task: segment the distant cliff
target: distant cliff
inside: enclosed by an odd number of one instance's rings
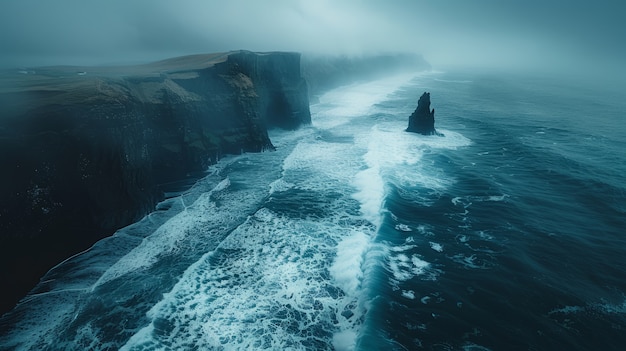
[[[128,67],[52,67],[3,73],[0,79],[0,162],[3,168],[0,184],[0,278],[10,299],[3,299],[0,312],[8,310],[52,266],[151,211],[170,183],[201,173],[224,154],[274,149],[266,129],[273,127],[293,129],[310,122],[307,86],[300,72],[300,53],[257,53],[239,51],[229,53],[180,57],[145,65]]]
[[[382,78],[396,73],[424,71],[432,69],[430,65],[421,55],[409,53],[398,53],[396,54],[384,54],[364,56],[337,56],[303,55],[302,60],[302,74],[309,86],[309,96],[313,99],[327,90],[356,82]]]

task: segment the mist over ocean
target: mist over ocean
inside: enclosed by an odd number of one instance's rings
[[[626,204],[625,103],[618,88],[575,84],[547,77],[474,73],[437,72],[393,77],[344,87],[325,93],[311,109],[313,124],[293,132],[275,131],[270,135],[277,151],[227,157],[211,168],[194,187],[159,204],[157,211],[54,268],[19,307],[0,321],[0,345],[6,350],[564,350],[621,350],[626,342]],[[445,137],[425,136],[403,132],[422,92],[430,91],[437,128]]]

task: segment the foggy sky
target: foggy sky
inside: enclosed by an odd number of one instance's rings
[[[626,60],[626,2],[605,0],[523,0],[210,0],[0,0],[0,66],[26,66],[56,64],[103,64],[151,61],[179,55],[246,49],[256,51],[272,51],[276,50],[352,54],[401,51],[420,52],[434,66],[458,65],[512,67],[548,66],[557,68],[602,67],[621,68]]]

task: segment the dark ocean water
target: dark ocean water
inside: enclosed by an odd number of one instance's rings
[[[294,132],[273,132],[271,136],[278,151],[225,158],[190,190],[164,201],[153,214],[56,267],[18,308],[0,320],[0,350],[254,350],[623,350],[626,344],[626,164],[626,101],[622,89],[561,79],[495,74],[434,72],[353,85],[330,91],[312,106],[313,125]],[[437,126],[445,137],[428,137],[404,132],[408,118],[423,91],[430,91]]]

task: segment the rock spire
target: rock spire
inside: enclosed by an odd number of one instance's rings
[[[416,109],[409,118],[409,122],[408,127],[406,130],[408,132],[412,132],[421,134],[426,135],[442,135],[436,131],[434,127],[434,109],[430,110],[430,93],[424,92],[418,101],[418,105]]]

